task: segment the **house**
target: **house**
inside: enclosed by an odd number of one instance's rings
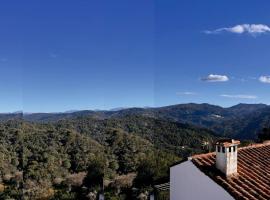
[[[235,140],[221,140],[216,143],[216,148],[215,152],[193,156],[186,161],[175,165],[170,168],[170,200],[196,200],[200,199],[205,200],[231,200],[235,199],[252,200],[270,200],[270,144],[268,143],[252,145],[247,147],[238,148],[240,142]]]

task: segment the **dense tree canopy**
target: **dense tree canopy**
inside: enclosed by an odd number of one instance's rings
[[[126,116],[117,119],[113,118],[103,120],[90,117],[82,117],[55,122],[41,123],[27,122],[17,119],[0,123],[0,199],[22,199],[77,199],[93,199],[104,187],[106,199],[129,199],[136,198],[146,188],[150,191],[158,180],[168,177],[170,165],[193,153],[204,152],[201,148],[203,141],[212,141],[215,137],[211,131],[194,127],[189,125],[146,117],[138,116]]]

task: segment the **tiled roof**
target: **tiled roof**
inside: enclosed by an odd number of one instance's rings
[[[217,183],[230,193],[235,199],[254,200],[270,200],[270,145],[254,145],[249,147],[239,148],[238,151],[238,175],[227,177],[220,172],[215,168],[215,153],[211,153],[193,156],[192,159],[193,163],[203,172],[210,177]]]

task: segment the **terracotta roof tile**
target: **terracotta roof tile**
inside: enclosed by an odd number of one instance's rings
[[[217,183],[229,192],[235,199],[258,200],[270,200],[270,145],[264,144],[255,145],[238,149],[238,174],[230,177],[227,177],[217,170],[215,166],[215,153],[211,153],[192,156],[193,163],[203,172],[210,177]]]

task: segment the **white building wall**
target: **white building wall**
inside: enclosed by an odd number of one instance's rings
[[[200,200],[198,199],[207,200],[212,200],[216,199],[221,200],[232,200],[234,199],[230,194],[217,184],[211,179],[200,171],[191,161],[187,161],[170,168],[170,200]]]

